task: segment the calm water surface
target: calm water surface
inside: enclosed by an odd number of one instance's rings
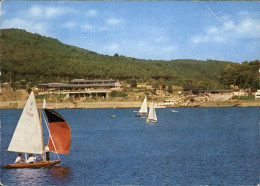
[[[259,124],[260,118],[259,107],[253,107],[243,108],[236,107],[232,108],[175,108],[180,112],[171,112],[171,109],[157,109],[158,124],[145,124],[145,118],[134,117],[134,109],[67,109],[57,110],[70,124],[72,136],[71,149],[69,155],[61,155],[61,165],[52,168],[30,169],[3,169],[2,165],[11,163],[15,160],[17,153],[6,152],[22,110],[1,110],[1,183],[8,185],[101,185],[105,184],[110,185],[126,184],[139,185],[173,185],[177,184],[188,185],[255,185],[259,183],[260,152],[259,143]],[[116,118],[109,117],[116,114]],[[43,140],[47,143],[47,137]]]

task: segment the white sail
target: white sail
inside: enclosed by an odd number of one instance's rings
[[[42,130],[40,122],[37,108],[34,94],[32,91],[27,101],[21,116],[19,120],[16,128],[9,146],[7,150],[8,151],[27,153],[38,154],[42,154],[43,150],[42,134]]]
[[[157,122],[157,116],[155,110],[155,108],[152,102],[150,105],[148,118],[147,119],[154,122]]]
[[[139,113],[147,113],[148,112],[147,107],[147,99],[145,95],[145,97],[141,107],[139,111]]]
[[[157,116],[155,110],[155,106],[153,109],[154,115],[153,119],[156,123],[157,121]]]
[[[46,100],[44,98],[43,103],[43,104],[42,108],[45,109],[46,107]]]

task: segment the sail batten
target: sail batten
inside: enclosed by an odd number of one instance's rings
[[[42,154],[43,149],[42,138],[41,126],[38,111],[37,109],[35,97],[33,92],[32,91],[27,101],[22,113],[15,130],[7,151],[15,152],[28,153],[38,154]]]

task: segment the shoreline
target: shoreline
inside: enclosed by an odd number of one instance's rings
[[[82,102],[75,104],[70,102],[64,103],[47,103],[47,107],[51,109],[84,109],[105,108],[137,108],[141,106],[142,102],[126,102],[107,101],[103,102]],[[191,103],[187,105],[178,105],[170,107],[168,108],[189,107],[260,107],[260,100],[231,100],[229,101],[219,101],[209,102]],[[0,101],[0,109],[23,109],[26,102],[27,101]],[[37,103],[38,107],[42,107],[42,103]]]

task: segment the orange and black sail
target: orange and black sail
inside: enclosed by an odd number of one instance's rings
[[[50,151],[59,153],[60,154],[67,154],[69,153],[71,137],[70,128],[68,124],[61,115],[54,111],[50,109],[44,109],[45,112],[48,119],[49,125],[50,134],[51,136],[49,138],[48,144]],[[55,149],[53,144],[53,143],[55,144]]]

